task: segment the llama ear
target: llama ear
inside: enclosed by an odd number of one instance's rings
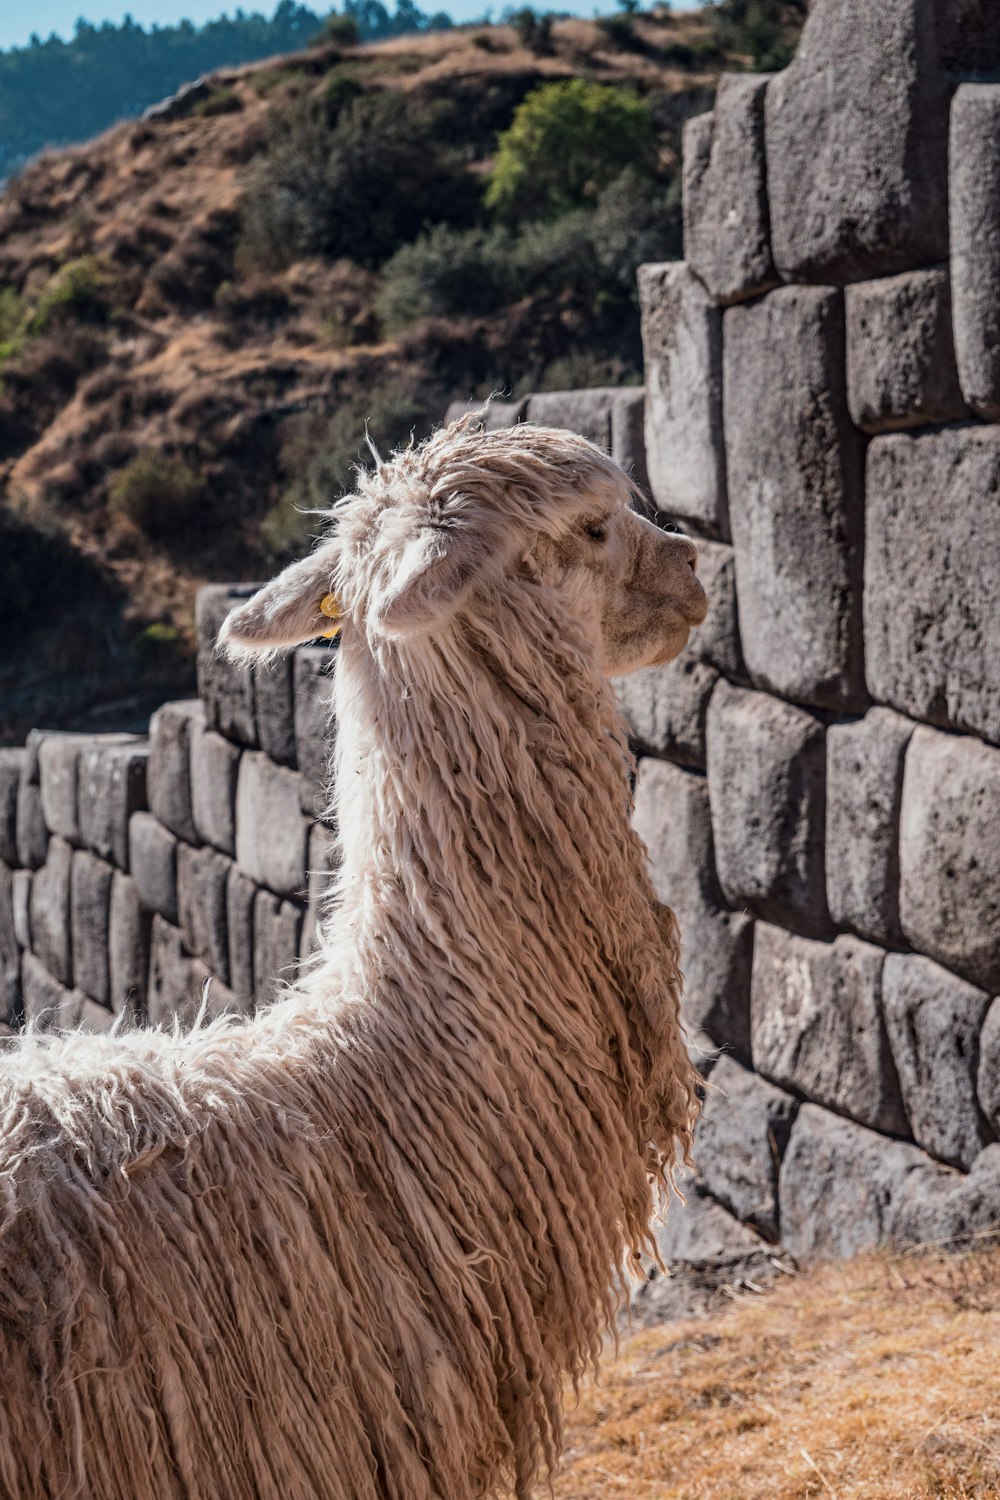
[[[230,656],[275,652],[335,631],[339,614],[332,592],[340,550],[339,541],[333,540],[322,545],[306,559],[291,565],[228,615],[220,631],[219,643]]]
[[[475,574],[482,548],[467,531],[424,527],[404,547],[399,561],[386,587],[373,599],[370,617],[376,628],[387,635],[405,635],[442,624],[458,607]]]

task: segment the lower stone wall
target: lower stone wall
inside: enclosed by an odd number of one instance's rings
[[[28,1021],[41,1029],[107,1029],[121,1010],[141,1024],[189,1024],[203,1006],[208,1016],[264,1005],[314,947],[319,906],[332,870],[331,828],[325,823],[330,647],[305,646],[269,668],[235,667],[212,654],[216,633],[229,608],[252,588],[204,588],[199,599],[199,699],[163,705],[151,718],[148,738],[33,731],[24,749],[0,750],[0,1023],[7,1031]]]

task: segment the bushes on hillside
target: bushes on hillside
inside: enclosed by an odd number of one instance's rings
[[[649,166],[652,147],[652,123],[649,105],[631,89],[594,83],[578,78],[543,85],[528,96],[518,108],[510,128],[500,135],[496,158],[485,198],[487,208],[508,221],[553,217],[579,207],[593,205],[601,191],[627,167]]]
[[[774,71],[785,67],[791,61],[798,36],[807,15],[808,0],[722,0],[708,9],[708,17],[713,38],[719,47],[728,52],[746,56],[754,69],[761,71]]]
[[[109,508],[113,514],[127,519],[148,536],[164,539],[183,530],[196,513],[204,493],[203,481],[187,464],[154,449],[141,455],[116,475],[109,492]]]
[[[278,114],[269,147],[259,162],[244,206],[241,263],[260,269],[276,268],[313,253],[335,258],[346,256],[365,266],[378,266],[401,245],[415,238],[425,222],[469,222],[475,211],[475,188],[447,137],[456,133],[447,104],[420,107],[397,91],[347,96],[331,127],[326,108],[312,100],[301,101]]]

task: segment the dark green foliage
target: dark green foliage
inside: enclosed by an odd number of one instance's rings
[[[63,533],[54,526],[38,526],[14,514],[6,504],[0,504],[0,625],[7,631],[16,627],[19,633],[46,626],[67,600],[89,591],[92,566],[71,545]]]
[[[350,258],[363,265],[378,265],[419,233],[425,222],[468,223],[477,211],[477,190],[451,140],[460,134],[460,123],[447,103],[421,106],[398,92],[379,91],[348,99],[331,127],[327,111],[312,100],[300,101],[276,116],[270,146],[258,162],[244,208],[240,262],[247,266],[270,269],[312,254]]]
[[[341,14],[334,12],[326,18],[320,31],[313,40],[314,44],[331,44],[343,47],[352,47],[358,44],[360,37],[360,30],[357,20],[353,15]]]
[[[808,0],[720,0],[720,3],[709,5],[707,13],[713,37],[720,48],[728,52],[746,56],[753,70],[772,71],[784,68],[791,60],[808,10]]]
[[[237,91],[231,87],[214,88],[207,98],[202,99],[194,106],[193,113],[199,117],[208,118],[230,113],[239,112],[243,107]]]
[[[260,528],[264,547],[277,563],[298,556],[323,529],[324,519],[314,513],[325,510],[353,487],[355,467],[372,460],[366,441],[366,430],[382,455],[408,442],[411,433],[422,438],[440,415],[440,395],[434,391],[426,401],[411,384],[397,379],[375,387],[363,398],[344,403],[332,416],[313,412],[291,421],[281,454],[282,468],[291,481],[281,500],[266,516]]]
[[[128,519],[140,530],[152,538],[167,538],[183,530],[195,514],[204,494],[204,483],[188,465],[157,450],[152,450],[143,454],[116,475],[109,492],[109,507],[113,514]]]
[[[528,5],[512,13],[509,19],[518,37],[520,43],[534,54],[539,56],[551,54],[553,50],[552,35],[552,17],[550,13],[539,15]]]
[[[280,0],[272,17],[239,11],[197,27],[185,20],[174,26],[143,28],[127,16],[119,27],[107,21],[98,27],[80,19],[69,43],[52,34],[45,42],[35,35],[29,46],[0,52],[0,180],[9,175],[43,147],[83,141],[175,92],[183,84],[213,70],[304,48],[323,23],[322,15],[295,0]],[[401,0],[394,15],[378,0],[348,0],[345,9],[361,40],[451,25],[447,15],[426,16],[411,0]]]
[[[644,51],[644,44],[634,27],[634,6],[610,15],[597,18],[596,25],[610,45],[617,50],[630,51]]]

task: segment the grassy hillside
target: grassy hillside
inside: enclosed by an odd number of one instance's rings
[[[620,1360],[609,1359],[599,1383],[588,1385],[568,1423],[565,1466],[555,1485],[555,1500],[605,1500],[618,1494],[631,1500],[994,1500],[1000,1492],[1000,1367],[999,1254],[989,1249],[980,1253],[866,1258],[853,1264],[817,1269],[782,1283],[772,1295],[738,1298],[728,1310],[704,1320],[669,1324],[625,1339]]]
[[[307,542],[313,524],[300,512],[348,488],[367,420],[383,446],[427,430],[451,398],[533,388],[639,380],[641,359],[634,265],[680,253],[678,166],[682,120],[710,104],[718,69],[751,60],[722,46],[712,13],[545,23],[525,12],[515,24],[411,36],[362,47],[325,46],[212,76],[205,89],[155,121],[121,125],[88,145],[43,155],[0,196],[0,589],[0,737],[14,741],[33,723],[67,726],[137,723],[158,699],[191,686],[193,595],[203,580],[262,576]],[[595,173],[578,175],[565,202],[553,182],[538,200],[540,172],[507,172],[503,191],[490,187],[499,141],[522,102],[547,83],[584,80],[566,107],[611,112],[622,128],[595,134]]]

